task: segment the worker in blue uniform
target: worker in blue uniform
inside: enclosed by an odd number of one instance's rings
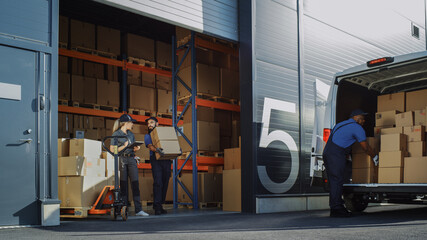
[[[370,155],[375,163],[378,164],[378,157],[370,146],[366,143],[366,134],[362,126],[364,125],[366,113],[359,109],[352,111],[349,119],[339,123],[333,128],[323,152],[323,157],[330,186],[329,200],[330,210],[330,217],[350,217],[351,213],[345,208],[343,198],[342,200],[343,185],[346,177],[346,168],[347,156],[351,153],[352,145],[357,141],[369,156]]]
[[[171,160],[156,160],[156,153],[158,153],[162,156],[164,154],[162,149],[155,146],[152,141],[150,134],[158,125],[158,121],[156,117],[151,117],[146,120],[147,124],[149,133],[145,135],[145,138],[144,138],[146,146],[150,151],[150,162],[152,169],[153,181],[153,193],[154,197],[153,208],[155,212],[155,215],[166,214],[167,212],[162,205],[165,201],[168,187],[169,180],[171,175]]]

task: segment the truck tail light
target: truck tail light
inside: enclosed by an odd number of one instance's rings
[[[326,143],[328,140],[330,135],[331,129],[327,128],[324,128],[323,131],[323,141]]]

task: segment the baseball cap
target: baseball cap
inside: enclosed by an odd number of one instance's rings
[[[145,121],[147,124],[149,120],[155,120],[153,121],[158,122],[158,119],[155,117],[150,117],[145,120]]]
[[[127,114],[124,114],[120,116],[120,122],[137,122],[136,120],[131,117],[131,116]]]
[[[369,114],[365,112],[360,109],[355,109],[357,110],[352,111],[350,117],[353,117],[359,115],[367,115]]]

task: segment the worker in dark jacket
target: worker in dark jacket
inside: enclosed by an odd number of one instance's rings
[[[168,187],[169,179],[171,175],[171,160],[157,160],[155,153],[160,153],[158,154],[163,155],[163,149],[156,147],[153,143],[150,134],[158,125],[158,121],[156,117],[151,117],[146,120],[147,124],[149,133],[144,136],[145,143],[147,147],[150,151],[150,162],[152,169],[153,181],[153,193],[154,197],[153,208],[155,211],[155,215],[166,214],[167,212],[162,205],[165,201]]]
[[[330,208],[330,217],[350,217],[351,213],[345,208],[343,199],[342,198],[343,185],[345,180],[346,164],[346,158],[351,152],[352,145],[357,141],[365,151],[369,155],[373,158],[374,162],[378,163],[378,157],[367,143],[366,140],[366,135],[362,126],[365,121],[365,117],[366,113],[359,109],[352,111],[349,119],[339,123],[333,128],[323,152],[323,157],[330,186],[330,198],[329,202]]]

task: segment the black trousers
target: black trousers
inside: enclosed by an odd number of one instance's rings
[[[135,211],[136,213],[142,210],[142,206],[141,204],[139,187],[138,174],[138,169],[136,160],[132,157],[120,157],[120,165],[119,163],[120,171],[120,184],[121,196],[127,206],[128,204],[128,178],[130,178],[131,185],[134,204],[135,204]]]
[[[155,156],[151,156],[150,161],[152,169],[153,179],[154,180],[153,185],[153,192],[154,198],[153,207],[155,210],[159,210],[162,208],[162,204],[165,202],[168,185],[171,174],[171,161],[169,160],[156,160]]]

